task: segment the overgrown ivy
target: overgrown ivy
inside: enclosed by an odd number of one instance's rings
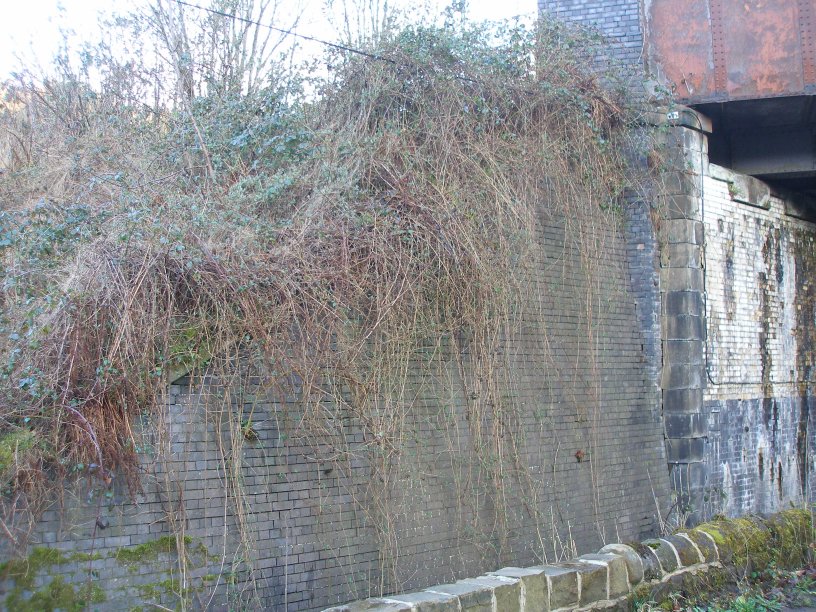
[[[123,93],[123,83],[107,80],[99,90],[67,74],[59,82],[10,84],[0,122],[27,135],[10,170],[0,175],[0,255],[3,259],[0,323],[0,450],[24,440],[4,455],[3,519],[9,534],[19,535],[25,512],[37,514],[63,478],[79,472],[102,480],[125,477],[135,492],[140,485],[133,420],[147,413],[159,427],[169,373],[199,368],[223,376],[241,355],[266,374],[270,387],[286,385],[292,371],[321,390],[303,397],[302,428],[289,434],[317,447],[331,445],[341,426],[323,413],[327,398],[362,426],[371,467],[386,481],[391,459],[401,452],[406,419],[412,408],[405,364],[421,353],[468,354],[463,383],[473,390],[467,403],[472,439],[499,509],[504,505],[501,466],[519,463],[511,435],[518,409],[502,390],[509,386],[502,348],[525,304],[524,281],[538,210],[568,220],[587,275],[592,278],[602,254],[593,228],[616,223],[616,205],[633,180],[622,153],[634,117],[615,91],[586,65],[595,43],[546,20],[531,30],[518,25],[411,26],[382,37],[374,52],[386,61],[337,52],[327,57],[330,73],[305,97],[293,83],[272,82],[249,92],[215,86],[209,95],[160,101],[145,110]],[[137,66],[116,65],[123,79],[144,77]],[[242,444],[246,427],[244,417],[232,428]]]

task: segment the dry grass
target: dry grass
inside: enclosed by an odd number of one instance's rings
[[[241,128],[222,138],[229,100],[201,101],[198,115],[171,109],[136,109],[74,83],[14,89],[1,121],[11,138],[12,165],[0,178],[5,229],[3,311],[3,362],[0,432],[7,437],[30,431],[37,441],[15,457],[3,500],[5,530],[17,540],[65,475],[90,473],[105,482],[122,473],[135,491],[140,487],[133,419],[146,412],[159,424],[169,372],[206,367],[228,377],[239,355],[260,367],[269,390],[285,386],[293,373],[303,382],[303,416],[294,433],[335,462],[348,457],[332,414],[343,412],[361,423],[373,469],[387,479],[390,462],[400,452],[403,425],[412,405],[408,371],[418,348],[469,355],[463,376],[476,392],[468,403],[472,437],[483,455],[499,459],[488,467],[496,495],[501,498],[505,474],[518,473],[513,410],[501,393],[509,383],[502,343],[512,332],[524,303],[523,276],[538,214],[565,221],[592,279],[600,250],[590,229],[616,222],[615,204],[631,182],[621,151],[632,117],[583,65],[574,40],[550,23],[535,33],[511,32],[488,46],[485,31],[407,30],[377,50],[391,62],[352,57],[340,60],[317,101],[292,105],[245,100],[233,120]],[[369,500],[371,514],[379,517],[384,547],[389,540],[386,504]],[[261,134],[276,146],[247,149],[240,140]],[[587,310],[587,331],[593,330],[592,311]],[[15,235],[9,224],[26,223]]]

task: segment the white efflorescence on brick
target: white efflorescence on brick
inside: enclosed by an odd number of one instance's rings
[[[708,514],[721,511],[731,515],[774,510],[807,498],[812,484],[813,438],[807,388],[813,362],[813,247],[816,225],[788,214],[790,202],[770,193],[765,185],[713,165],[704,183],[705,270],[707,327],[704,404],[708,428],[706,456]],[[746,181],[759,189],[749,193],[744,187]]]
[[[797,364],[797,319],[796,264],[797,231],[812,242],[816,225],[785,215],[785,204],[780,198],[771,196],[768,210],[734,201],[729,190],[730,183],[708,176],[705,185],[706,272],[709,373],[713,383],[706,390],[706,400],[740,399],[749,394],[762,395],[763,384],[772,386],[777,393],[791,393],[802,375]]]

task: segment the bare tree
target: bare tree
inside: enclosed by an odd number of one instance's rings
[[[175,68],[177,93],[183,101],[200,96],[252,95],[271,82],[283,77],[281,57],[294,52],[295,40],[280,30],[293,30],[297,25],[301,12],[298,6],[288,12],[282,10],[282,3],[277,0],[214,0],[207,10],[171,0],[155,0],[150,11],[150,22],[158,38],[163,58]]]

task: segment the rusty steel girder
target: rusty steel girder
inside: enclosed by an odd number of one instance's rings
[[[643,0],[647,62],[652,72],[673,84],[677,97],[688,104],[807,94],[816,94],[816,0]]]

